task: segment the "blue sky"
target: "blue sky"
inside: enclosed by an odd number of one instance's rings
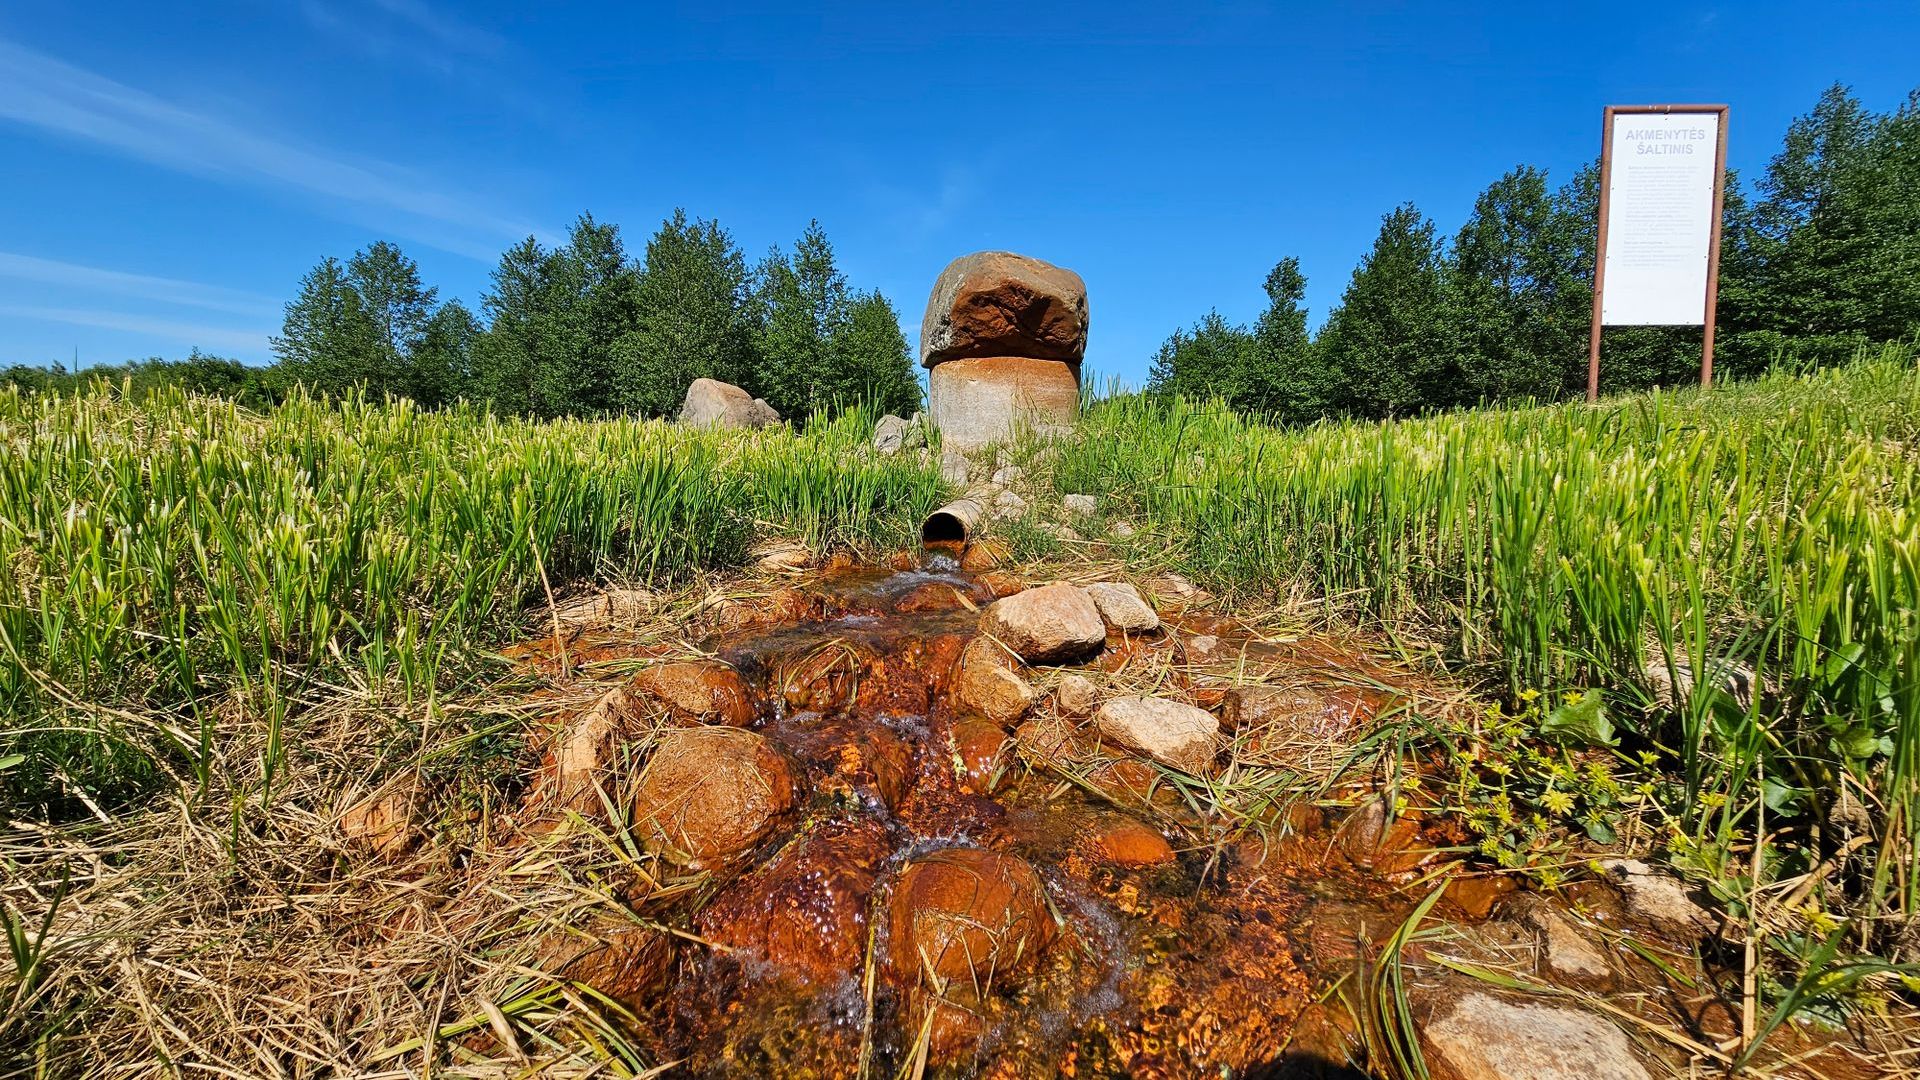
[[[554,239],[582,209],[622,225],[632,251],[676,205],[720,221],[752,257],[821,219],[853,283],[886,292],[913,334],[934,276],[951,257],[987,247],[1018,250],[1079,270],[1091,289],[1093,369],[1137,381],[1166,333],[1215,307],[1238,322],[1258,314],[1265,271],[1285,254],[1302,258],[1314,322],[1323,318],[1390,207],[1411,199],[1451,233],[1480,189],[1515,163],[1543,165],[1559,180],[1597,152],[1602,105],[1654,101],[1728,101],[1731,164],[1753,177],[1825,84],[1847,81],[1875,108],[1893,108],[1920,80],[1920,4],[1399,5],[1125,4],[832,5],[826,13],[720,5],[469,4],[435,0],[243,0],[184,6],[101,1],[0,8],[0,364],[183,355],[192,348],[264,362],[282,304],[312,263],[386,237],[416,257],[430,283],[476,307],[498,252],[527,233]]]

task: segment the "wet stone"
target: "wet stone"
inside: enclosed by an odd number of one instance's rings
[[[754,958],[806,983],[825,986],[857,978],[864,962],[868,933],[868,912],[876,880],[893,847],[884,827],[870,818],[822,824],[781,849],[772,859],[734,882],[701,911],[696,925],[701,935],[721,944],[750,953]]]
[[[1112,815],[1093,822],[1090,840],[1092,852],[1103,861],[1122,867],[1140,867],[1164,865],[1175,860],[1175,852],[1159,832],[1136,820],[1118,815]]]
[[[1018,721],[1033,705],[1038,695],[1033,686],[1014,670],[1016,666],[1000,647],[986,638],[975,638],[961,654],[953,690],[954,701],[962,708],[976,713],[997,724],[1008,726]]]
[[[1098,689],[1092,681],[1081,675],[1069,674],[1062,678],[1055,695],[1055,706],[1061,717],[1082,718],[1092,715],[1098,704]]]
[[[1033,869],[1020,859],[998,852],[976,848],[947,848],[908,862],[893,890],[890,905],[889,965],[896,982],[908,986],[923,982],[987,989],[1030,969],[1054,935],[1054,925],[1045,901],[1044,886]]]
[[[744,726],[751,724],[759,711],[754,695],[736,670],[725,664],[709,661],[688,661],[663,664],[647,668],[634,678],[632,686],[636,694],[665,706],[676,718],[696,723]]]
[[[951,733],[954,767],[963,785],[977,793],[985,793],[991,790],[995,773],[1012,761],[1012,741],[1000,725],[986,720],[965,719],[954,724]]]
[[[650,852],[697,870],[724,865],[763,841],[796,804],[796,780],[790,763],[767,739],[753,732],[731,727],[696,727],[664,732],[638,784],[634,800],[633,825]]]

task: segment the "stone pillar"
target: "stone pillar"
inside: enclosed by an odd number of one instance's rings
[[[1005,252],[980,252],[953,261],[937,278],[921,328],[922,363],[930,369],[930,417],[946,445],[965,451],[1008,438],[1023,421],[1042,431],[1070,428],[1077,414],[1081,365],[1089,325],[1085,285],[1077,273],[1032,258]]]

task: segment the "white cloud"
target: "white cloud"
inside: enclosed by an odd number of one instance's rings
[[[60,286],[79,290],[131,297],[252,317],[272,316],[280,310],[280,303],[270,297],[245,291],[183,280],[124,272],[8,252],[0,251],[0,278]]]
[[[442,190],[428,178],[387,162],[341,158],[187,108],[0,38],[0,117],[73,139],[105,146],[131,157],[184,172],[294,190],[322,200],[390,217],[396,213],[413,224],[409,235],[435,247],[490,260],[501,242],[540,232],[529,224],[486,210],[467,197]]]
[[[38,320],[103,330],[126,331],[161,341],[256,356],[265,355],[270,349],[269,332],[194,324],[113,311],[32,306],[0,305],[0,317]]]

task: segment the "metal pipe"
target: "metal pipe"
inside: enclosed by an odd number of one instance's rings
[[[984,505],[974,498],[962,498],[949,503],[932,513],[923,523],[921,533],[923,545],[946,544],[964,544],[970,540],[985,515]]]

